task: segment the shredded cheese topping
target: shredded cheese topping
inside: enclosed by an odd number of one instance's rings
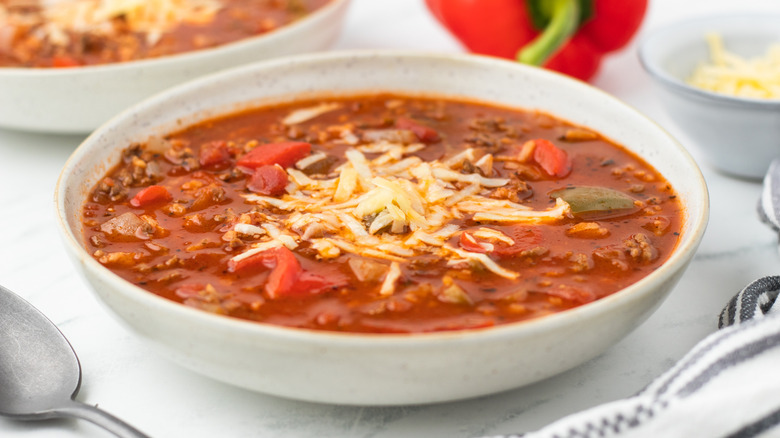
[[[471,218],[484,224],[535,223],[557,221],[570,215],[569,205],[559,198],[554,208],[538,211],[512,201],[488,198],[494,188],[506,185],[510,180],[506,178],[487,178],[478,173],[466,173],[461,165],[464,159],[474,160],[473,152],[469,149],[449,159],[426,162],[413,154],[425,146],[419,143],[403,144],[382,141],[360,144],[346,150],[346,161],[330,175],[307,175],[293,167],[286,169],[289,181],[285,194],[279,197],[244,195],[247,201],[278,212],[260,210],[262,237],[249,249],[234,257],[236,261],[257,253],[258,249],[284,245],[292,249],[305,241],[325,260],[347,253],[391,261],[391,267],[382,285],[382,294],[391,294],[401,274],[399,264],[416,255],[433,254],[447,260],[450,265],[463,264],[478,265],[504,278],[515,279],[520,275],[502,267],[487,255],[453,247],[447,241],[462,232],[461,221]],[[475,236],[497,243],[513,244],[513,239],[498,230],[485,225],[473,231]],[[296,168],[325,158],[318,152],[315,158],[301,160]],[[492,168],[492,158],[485,155],[478,160],[483,166]],[[261,231],[243,226],[234,230],[245,233]]]
[[[58,45],[66,45],[69,41],[68,32],[91,33],[106,35],[115,34],[112,20],[121,17],[132,31],[146,34],[148,43],[152,45],[157,42],[162,34],[179,23],[208,23],[222,7],[220,0],[42,0],[40,4],[42,17],[45,21],[40,31],[44,33],[51,43]],[[30,20],[24,17],[14,17],[19,20]],[[0,12],[4,9],[0,5]]]
[[[746,59],[726,50],[721,37],[716,34],[708,34],[706,37],[710,51],[711,63],[698,66],[688,81],[692,85],[702,89],[718,93],[741,97],[775,99],[780,99],[780,43],[771,45],[764,56],[752,59]]]

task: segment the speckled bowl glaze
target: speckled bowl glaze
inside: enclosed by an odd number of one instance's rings
[[[134,332],[164,356],[196,372],[247,389],[308,401],[357,405],[392,405],[442,402],[495,393],[535,382],[576,366],[602,353],[646,319],[670,292],[692,258],[704,232],[708,216],[708,193],[701,173],[685,149],[658,126],[620,101],[586,84],[547,71],[500,60],[475,56],[392,52],[351,52],[313,55],[269,61],[215,75],[172,89],[126,111],[97,130],[77,149],[64,167],[56,189],[56,207],[67,250],[102,302]],[[675,186],[684,207],[684,226],[678,246],[667,262],[641,281],[613,295],[578,308],[531,321],[486,329],[407,335],[345,334],[278,327],[218,316],[168,301],[122,280],[94,260],[84,248],[80,209],[89,190],[119,158],[121,149],[127,145],[217,115],[252,106],[321,94],[352,94],[377,91],[455,96],[544,111],[592,128],[641,155]]]
[[[337,39],[350,0],[332,0],[331,3],[300,20],[268,33],[215,48],[152,59],[113,64],[62,69],[0,68],[0,128],[56,133],[88,133],[122,110],[165,89],[216,71],[270,58],[314,51],[327,48]]]
[[[780,15],[727,16],[723,15],[683,21],[654,30],[640,42],[639,54],[642,64],[657,85],[659,97],[676,124],[690,136],[711,164],[725,173],[751,179],[763,178],[771,161],[780,155],[780,100],[740,98],[710,92],[690,86],[685,82],[697,66],[709,60],[709,48],[705,39],[705,34],[714,32],[722,36],[726,49],[743,57],[762,56],[771,43],[780,43]]]

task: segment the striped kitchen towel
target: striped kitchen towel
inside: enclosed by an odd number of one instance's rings
[[[760,219],[774,230],[780,233],[780,159],[776,159],[771,162],[763,181],[763,185],[761,197],[758,204],[758,214]]]
[[[535,432],[505,436],[500,438],[585,438],[608,437],[654,438],[697,437],[728,437],[735,438],[780,436],[780,309],[780,304],[775,306],[780,288],[780,276],[761,278],[748,285],[733,298],[721,312],[719,323],[720,329],[700,342],[674,366],[634,396],[595,407],[559,420]]]

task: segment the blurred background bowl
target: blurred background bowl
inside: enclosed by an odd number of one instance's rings
[[[332,0],[329,4],[298,20],[268,33],[213,48],[150,59],[111,64],[68,68],[18,68],[0,67],[0,127],[23,130],[56,133],[88,133],[122,110],[162,90],[212,72],[269,58],[321,50],[329,47],[337,39],[348,8],[349,0]]]
[[[720,35],[727,51],[745,58],[764,56],[770,45],[780,43],[780,15],[750,15],[725,15],[685,20],[654,30],[641,41],[639,47],[640,61],[657,86],[659,97],[672,119],[696,144],[711,165],[724,172],[739,177],[754,179],[763,177],[771,161],[780,155],[780,99],[745,98],[716,93],[697,88],[687,83],[697,66],[710,61],[710,50],[705,36],[711,32]]]
[[[55,193],[60,228],[67,250],[100,299],[129,329],[167,358],[196,372],[246,389],[308,401],[357,405],[398,405],[451,401],[504,391],[547,378],[581,364],[606,350],[645,320],[668,295],[689,264],[704,234],[710,210],[706,185],[697,165],[684,148],[658,125],[610,95],[584,83],[549,71],[486,57],[408,52],[381,51],[313,54],[268,61],[212,75],[165,92],[127,110],[98,129],[78,147],[63,169]],[[683,227],[677,247],[664,264],[635,284],[590,304],[529,321],[483,329],[417,334],[364,334],[328,332],[275,326],[230,318],[198,310],[163,298],[122,279],[94,259],[84,246],[82,206],[92,188],[120,158],[122,150],[131,143],[144,141],[197,122],[242,109],[318,95],[351,95],[378,92],[447,96],[542,111],[596,131],[645,159],[672,184],[682,205]]]

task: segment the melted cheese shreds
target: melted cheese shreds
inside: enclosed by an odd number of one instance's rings
[[[490,178],[494,157],[489,154],[481,156],[474,167],[461,165],[467,160],[473,161],[477,152],[467,150],[447,159],[425,162],[413,153],[426,146],[419,143],[400,144],[381,139],[367,144],[364,136],[361,143],[345,150],[345,162],[333,170],[327,179],[306,175],[298,169],[287,168],[293,191],[276,198],[257,195],[244,195],[247,201],[271,209],[273,213],[257,212],[254,224],[258,219],[271,240],[265,245],[304,246],[317,251],[318,257],[326,259],[352,254],[394,262],[399,268],[383,282],[384,293],[393,293],[401,265],[414,257],[427,254],[449,260],[450,265],[464,263],[481,266],[504,278],[516,278],[518,274],[503,268],[486,254],[474,253],[450,246],[448,242],[457,237],[469,220],[492,222],[537,222],[558,220],[569,214],[568,204],[560,200],[554,209],[536,211],[527,206],[504,199],[489,198],[494,188],[506,185],[510,180],[506,178]],[[468,231],[490,250],[497,243],[511,245],[514,241],[510,237],[492,228],[484,227]],[[297,167],[302,168],[323,159],[320,154],[313,158],[299,161]],[[248,251],[257,252],[255,245]]]
[[[344,153],[349,162],[358,174],[358,178],[362,186],[367,189],[373,187],[370,181],[372,177],[372,173],[367,159],[361,152],[355,149],[349,149]]]
[[[255,225],[242,223],[238,223],[233,227],[235,231],[241,234],[253,236],[251,235],[262,235],[266,234],[266,230],[260,227]]]
[[[252,195],[246,195],[244,196],[246,200],[257,204],[264,204],[279,208],[286,204],[286,201],[281,199],[267,196],[250,194]]]
[[[312,239],[310,247],[318,252],[319,256],[326,259],[335,258],[341,255],[341,250],[335,245],[327,239]]]
[[[355,217],[350,214],[343,212],[338,212],[337,215],[341,221],[343,225],[352,232],[353,236],[357,237],[368,236],[369,234],[364,227]]]
[[[422,230],[415,231],[404,243],[406,245],[410,247],[417,246],[421,242],[433,246],[439,247],[445,245],[443,244],[460,230],[460,227],[454,224],[449,224],[433,233],[428,233]]]
[[[499,241],[505,243],[510,246],[514,245],[515,241],[504,233],[500,231],[491,228],[481,227],[472,233],[473,236],[488,240],[492,240]]]
[[[453,206],[460,202],[460,201],[472,196],[478,194],[482,188],[479,184],[472,184],[461,190],[452,194],[445,202],[445,206]]]
[[[394,219],[388,211],[384,211],[379,213],[375,219],[374,219],[369,228],[369,233],[373,234],[377,233],[394,222]]]
[[[350,165],[342,167],[335,193],[333,196],[333,201],[340,203],[349,200],[357,188],[358,176],[357,171]]]
[[[506,185],[510,180],[506,178],[487,178],[475,173],[469,174],[464,174],[448,169],[441,167],[435,167],[432,172],[435,177],[445,181],[454,181],[465,182],[475,184],[479,184],[486,187],[500,187]]]
[[[292,178],[292,180],[297,186],[302,187],[306,187],[316,185],[315,181],[299,170],[288,168],[287,171],[288,175]]]
[[[716,34],[707,34],[706,38],[710,52],[710,63],[698,66],[687,82],[692,85],[711,92],[749,98],[780,99],[780,42],[771,45],[763,56],[752,59],[746,59],[727,51],[720,36]]]
[[[392,262],[380,289],[380,295],[385,297],[390,296],[394,293],[396,283],[401,276],[401,272],[400,265],[396,262]]]
[[[355,207],[353,213],[359,220],[370,214],[378,213],[386,208],[386,206],[394,201],[393,191],[380,187],[379,188],[375,188],[368,192],[368,196]]]
[[[484,199],[478,199],[466,200],[458,204],[458,208],[463,211],[470,212],[481,212],[487,210],[530,210],[529,207],[506,200],[482,198]]]
[[[340,239],[328,238],[324,238],[327,242],[347,252],[368,257],[377,258],[400,262],[406,262],[405,258],[396,256],[383,251],[354,244]]]
[[[484,242],[477,241],[472,234],[464,233],[460,237],[473,245],[481,247],[484,251],[488,252],[492,252],[495,248],[495,247],[492,243]]]
[[[389,175],[395,175],[407,170],[419,164],[423,161],[419,157],[413,156],[404,159],[383,169],[382,170],[382,174]]]
[[[292,250],[298,247],[298,244],[295,237],[282,231],[276,226],[270,223],[265,223],[261,225],[272,239],[279,242],[283,245]]]
[[[323,160],[327,158],[327,154],[323,152],[317,152],[306,157],[300,160],[295,163],[295,167],[300,170],[305,169],[313,164]]]
[[[519,277],[519,273],[505,269],[498,264],[485,254],[471,252],[445,245],[445,249],[446,249],[456,254],[462,258],[462,260],[452,259],[447,264],[454,265],[461,263],[465,260],[471,263],[476,263],[496,274],[502,277],[510,279],[515,279]]]
[[[223,6],[219,0],[94,0],[60,1],[49,0],[42,2],[43,13],[51,27],[49,33],[70,30],[81,32],[109,33],[112,29],[111,20],[121,16],[133,31],[153,34],[155,39],[162,33],[181,23],[209,23]]]
[[[486,154],[481,157],[475,164],[475,165],[484,175],[488,175],[492,174],[493,168],[493,154]]]
[[[341,104],[333,102],[328,103],[324,103],[311,107],[298,109],[293,111],[282,120],[282,123],[286,125],[292,125],[302,123],[308,121],[328,112],[332,111],[341,107]]]
[[[250,249],[243,252],[229,259],[234,262],[238,262],[254,255],[265,251],[283,246],[282,242],[275,240],[271,240],[254,244]]]
[[[453,167],[459,165],[465,161],[474,161],[475,157],[473,148],[468,148],[463,151],[459,153],[444,161],[444,164],[449,167]]]
[[[536,223],[554,221],[559,220],[567,216],[571,210],[569,204],[564,201],[560,198],[557,198],[555,207],[547,210],[541,211],[506,209],[498,209],[487,211],[481,211],[474,214],[473,220],[481,222],[518,223]]]

